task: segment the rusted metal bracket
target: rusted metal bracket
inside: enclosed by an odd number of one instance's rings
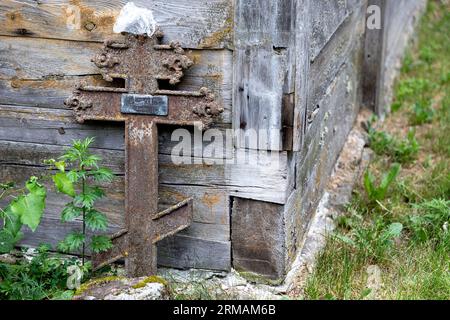
[[[65,101],[65,105],[72,109],[78,122],[82,123],[87,120],[100,121],[125,121],[126,168],[125,173],[125,215],[126,229],[111,237],[114,245],[112,249],[93,257],[93,264],[96,269],[121,259],[125,259],[127,274],[133,277],[155,274],[157,270],[156,255],[156,243],[166,237],[174,234],[188,227],[192,220],[192,199],[188,198],[179,203],[160,212],[158,210],[158,137],[157,124],[188,125],[202,124],[203,128],[207,127],[224,111],[208,88],[201,88],[197,91],[160,90],[158,82],[162,80],[174,85],[180,82],[185,72],[193,63],[178,43],[161,44],[162,33],[159,29],[153,37],[125,34],[124,41],[106,40],[101,52],[92,59],[107,82],[113,83],[118,80],[124,85],[120,87],[107,86],[99,87],[81,83],[70,98]]]

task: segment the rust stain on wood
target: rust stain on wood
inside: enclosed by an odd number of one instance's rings
[[[202,199],[202,201],[207,207],[211,209],[212,212],[214,206],[220,203],[221,197],[219,194],[213,194],[205,193]]]
[[[80,22],[80,29],[90,32],[98,28],[103,29],[111,29],[115,22],[116,17],[120,13],[116,10],[102,11],[96,11],[83,3],[83,1],[79,0],[69,0],[70,6],[63,6],[63,13],[61,16],[63,19],[64,24],[69,25],[73,22],[73,8],[78,8],[81,21]]]
[[[6,12],[6,28],[11,30],[14,34],[21,36],[30,36],[34,35],[34,32],[26,28],[26,25],[22,15],[19,11],[15,10],[15,11]]]
[[[221,45],[222,43],[231,41],[233,32],[234,22],[233,18],[231,16],[231,11],[229,11],[229,15],[225,22],[224,27],[202,39],[199,45],[199,48],[204,49],[217,47]]]
[[[203,49],[216,47],[218,46],[225,41],[229,39],[231,34],[233,30],[232,27],[227,26],[220,30],[215,32],[209,36],[205,37],[201,42],[199,45],[199,48]]]

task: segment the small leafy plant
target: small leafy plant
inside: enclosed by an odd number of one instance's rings
[[[58,244],[58,249],[63,252],[72,252],[81,250],[82,256],[82,263],[84,266],[86,249],[87,245],[93,253],[97,253],[105,251],[112,247],[111,241],[108,236],[96,234],[92,236],[90,242],[88,240],[87,231],[89,230],[93,232],[106,231],[108,226],[108,221],[106,215],[95,208],[95,202],[105,196],[103,189],[96,183],[111,182],[114,176],[110,169],[99,167],[100,157],[91,153],[89,149],[94,140],[93,138],[86,138],[86,139],[73,141],[73,145],[60,158],[58,162],[53,159],[46,161],[59,171],[53,177],[54,183],[58,191],[72,198],[72,200],[66,204],[61,214],[61,220],[64,222],[73,221],[77,219],[82,219],[82,229],[78,232],[71,233],[65,237],[65,239]]]
[[[433,241],[435,242],[445,240],[445,243],[449,244],[449,229],[448,231],[450,220],[450,200],[438,199],[434,199],[429,201],[425,201],[419,204],[414,204],[413,207],[419,213],[407,217],[407,221],[406,223],[408,228],[411,232],[412,240],[419,243],[423,243],[429,241]]]
[[[16,190],[19,194],[18,196],[11,196],[14,198],[4,210],[0,208],[0,218],[3,222],[0,231],[0,253],[9,253],[14,247],[17,242],[20,241],[23,236],[21,230],[24,225],[28,226],[34,233],[39,224],[45,208],[45,201],[47,192],[44,186],[38,183],[38,178],[33,176],[27,181],[24,189]],[[15,184],[11,183],[4,184],[0,184],[0,199],[13,190]]]
[[[374,202],[384,200],[386,196],[388,190],[390,186],[394,181],[398,175],[401,168],[400,164],[395,163],[391,167],[389,171],[383,177],[379,185],[376,184],[376,179],[374,175],[368,170],[366,172],[364,176],[364,188],[366,192],[369,202],[374,203]]]
[[[418,95],[423,96],[423,94],[427,92],[433,86],[428,79],[418,78],[409,78],[402,81],[400,81],[397,90],[397,99],[399,102],[403,102],[410,97],[414,97]]]
[[[73,298],[73,290],[67,290],[67,283],[68,275],[67,270],[69,266],[78,264],[76,258],[68,259],[63,259],[57,256],[50,256],[49,251],[50,247],[47,245],[42,245],[37,248],[36,255],[29,259],[22,258],[15,264],[8,264],[0,263],[0,277],[3,281],[0,281],[0,300],[32,300],[53,299],[64,300]]]
[[[433,62],[435,60],[436,56],[436,55],[433,49],[429,46],[422,48],[419,53],[419,58],[423,61],[429,64]]]
[[[416,102],[413,107],[412,112],[410,115],[409,120],[410,120],[410,124],[414,126],[432,122],[433,118],[434,118],[435,112],[431,105],[430,100],[426,103],[420,102]]]
[[[393,149],[391,152],[392,157],[395,162],[404,163],[409,163],[414,161],[417,157],[420,147],[420,146],[415,136],[415,130],[411,129],[407,133],[407,138],[399,141],[395,144]]]
[[[376,261],[384,258],[386,253],[392,246],[394,240],[400,237],[404,226],[398,222],[387,224],[381,217],[369,224],[365,223],[360,216],[359,220],[351,222],[352,228],[346,235],[339,233],[335,234],[335,237],[346,244],[358,250],[358,252],[364,256],[364,258],[370,257]]]
[[[403,73],[407,73],[411,71],[413,69],[414,65],[414,59],[410,51],[408,50],[405,55],[405,57],[402,64],[401,70]]]
[[[415,131],[411,129],[408,132],[406,139],[399,140],[391,135],[383,131],[379,131],[370,126],[369,129],[369,136],[370,146],[373,151],[378,155],[386,155],[391,157],[393,161],[401,163],[406,163],[414,161],[416,158],[420,148],[419,144],[415,136]]]

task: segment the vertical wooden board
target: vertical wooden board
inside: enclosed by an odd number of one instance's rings
[[[235,46],[239,48],[245,46],[250,43],[257,45],[263,44],[265,40],[261,35],[268,35],[270,40],[272,37],[274,24],[272,23],[276,10],[278,0],[269,2],[262,0],[235,0],[235,13],[234,17],[235,23],[234,29],[235,41]]]
[[[393,98],[393,84],[400,71],[402,60],[410,39],[414,36],[414,29],[426,7],[426,1],[422,0],[413,0],[411,1],[402,0],[398,1],[385,1],[384,18],[383,48],[382,57],[379,66],[380,69],[379,74],[375,111],[381,116],[390,111],[390,105]]]
[[[305,131],[306,133],[306,117],[308,98],[310,59],[310,30],[311,26],[310,17],[310,0],[302,0],[298,2],[296,9],[295,58],[296,69],[295,82],[295,101],[293,129],[293,151],[300,151],[302,147]]]
[[[292,11],[296,2],[292,0],[274,0],[269,2],[265,0],[236,0],[234,6],[235,12],[234,16],[235,24],[234,26],[235,46],[241,48],[249,44],[260,46],[269,43],[278,48],[286,48],[290,42],[294,25]]]
[[[287,0],[278,0],[277,5],[275,10],[274,29],[274,37],[273,35],[274,46],[280,48],[284,48],[290,46],[292,43],[296,25],[295,26],[296,20],[295,14],[297,3],[299,1]]]
[[[382,28],[373,30],[368,29],[366,33],[364,72],[365,76],[363,80],[364,91],[363,92],[363,104],[374,110],[379,116],[383,116],[389,110],[392,99],[392,86],[401,66],[401,62],[409,40],[413,35],[414,28],[426,6],[426,1],[420,0],[413,0],[409,1],[405,0],[394,1],[384,0],[369,0],[369,6],[373,5],[378,6],[381,10]]]
[[[123,0],[50,0],[43,1],[27,0],[18,1],[9,0],[3,0],[0,4],[0,34],[11,36],[22,36],[83,41],[96,41],[101,42],[108,36],[113,35],[113,26],[122,7],[129,1]],[[152,10],[155,20],[165,33],[165,41],[179,41],[183,46],[191,48],[223,48],[229,45],[231,38],[232,18],[232,0],[195,0],[187,1],[171,0],[161,1],[133,0],[137,6]]]
[[[387,26],[385,20],[386,0],[369,0],[368,7],[373,6],[377,6],[380,8],[381,18],[381,29],[366,29],[365,40],[364,64],[363,91],[363,104],[367,107],[375,111],[377,103],[377,94],[379,85],[381,69],[380,67],[383,63],[383,57],[385,45],[383,36],[385,33],[384,31]]]
[[[280,0],[268,2],[260,0],[240,0],[236,2],[235,17],[236,24],[234,30],[235,47],[233,72],[234,78],[233,98],[234,112],[234,129],[241,130],[235,144],[239,148],[271,150],[278,151],[287,149],[283,145],[283,109],[282,105],[283,94],[292,92],[292,67],[287,64],[292,62],[291,53],[288,47],[292,42],[292,33],[294,24],[291,17],[294,4],[291,0]],[[246,141],[249,136],[257,136],[261,139],[253,139],[251,143]]]
[[[286,267],[285,262],[285,229],[283,213],[283,206],[270,203],[251,200],[234,197],[232,201],[232,233],[231,231],[233,266],[236,270],[255,273],[259,274],[274,280],[281,279],[284,275]]]
[[[286,63],[286,58],[285,54],[275,54],[273,48],[264,48],[250,49],[243,50],[237,49],[236,54],[235,87],[234,92],[235,96],[234,101],[234,105],[236,117],[236,125],[243,131],[240,135],[236,143],[238,148],[273,150],[283,150],[282,145],[282,104],[283,92],[282,90],[285,77]],[[247,140],[249,136],[262,133],[267,136],[258,141],[251,141]]]

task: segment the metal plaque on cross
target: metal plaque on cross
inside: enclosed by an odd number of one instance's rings
[[[175,85],[180,82],[185,70],[194,64],[178,43],[161,44],[163,33],[159,30],[152,36],[124,34],[124,41],[110,40],[105,41],[103,48],[92,60],[99,69],[103,77],[111,86],[90,86],[83,82],[64,103],[74,111],[77,121],[81,123],[87,120],[100,121],[125,121],[125,229],[112,236],[113,248],[106,252],[93,256],[93,265],[96,269],[124,258],[127,275],[134,277],[155,274],[157,270],[156,249],[157,242],[188,227],[192,220],[192,198],[188,198],[162,211],[158,211],[158,124],[185,125],[194,125],[200,123],[207,128],[224,109],[215,100],[214,95],[206,88],[201,88],[197,91],[184,91],[174,90],[160,89],[160,82],[163,81],[169,85]]]

